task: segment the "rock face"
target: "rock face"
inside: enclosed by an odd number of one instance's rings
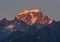
[[[34,24],[35,23],[46,24],[50,24],[54,22],[54,20],[48,18],[48,16],[44,15],[43,14],[40,9],[35,9],[33,10],[25,10],[17,15],[16,18],[16,19],[21,20],[25,22],[30,25]]]

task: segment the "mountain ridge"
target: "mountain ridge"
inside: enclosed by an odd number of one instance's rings
[[[33,25],[34,23],[47,24],[52,24],[52,23],[56,21],[52,19],[51,19],[47,16],[42,13],[40,9],[35,9],[33,10],[24,10],[24,11],[19,13],[13,20],[10,20],[10,21],[5,18],[1,19],[0,18],[0,22],[10,23],[14,23],[16,20],[19,21],[21,20],[25,22],[29,25]]]

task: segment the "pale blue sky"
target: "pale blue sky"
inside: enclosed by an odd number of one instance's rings
[[[13,19],[18,13],[19,12],[23,11],[25,9],[37,9],[35,8],[41,9],[42,12],[46,15],[53,19],[60,20],[60,0],[0,0],[0,18],[4,18],[4,17],[8,19]]]

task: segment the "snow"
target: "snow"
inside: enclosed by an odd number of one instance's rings
[[[6,27],[4,28],[12,29],[16,26],[15,25],[11,25],[13,24],[9,25]]]

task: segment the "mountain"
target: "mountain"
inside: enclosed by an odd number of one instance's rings
[[[13,20],[7,20],[6,18],[0,19],[0,42],[60,42],[60,21],[56,21],[53,19],[48,18],[48,16],[44,15],[43,14],[40,9],[35,9],[33,10],[25,10],[17,15]]]
[[[40,9],[36,9],[32,10],[25,10],[21,13],[20,13],[15,17],[19,20],[21,20],[25,22],[30,25],[33,25],[35,23],[45,24],[49,24],[53,23],[54,20],[48,18],[48,16],[44,15],[43,14]]]

